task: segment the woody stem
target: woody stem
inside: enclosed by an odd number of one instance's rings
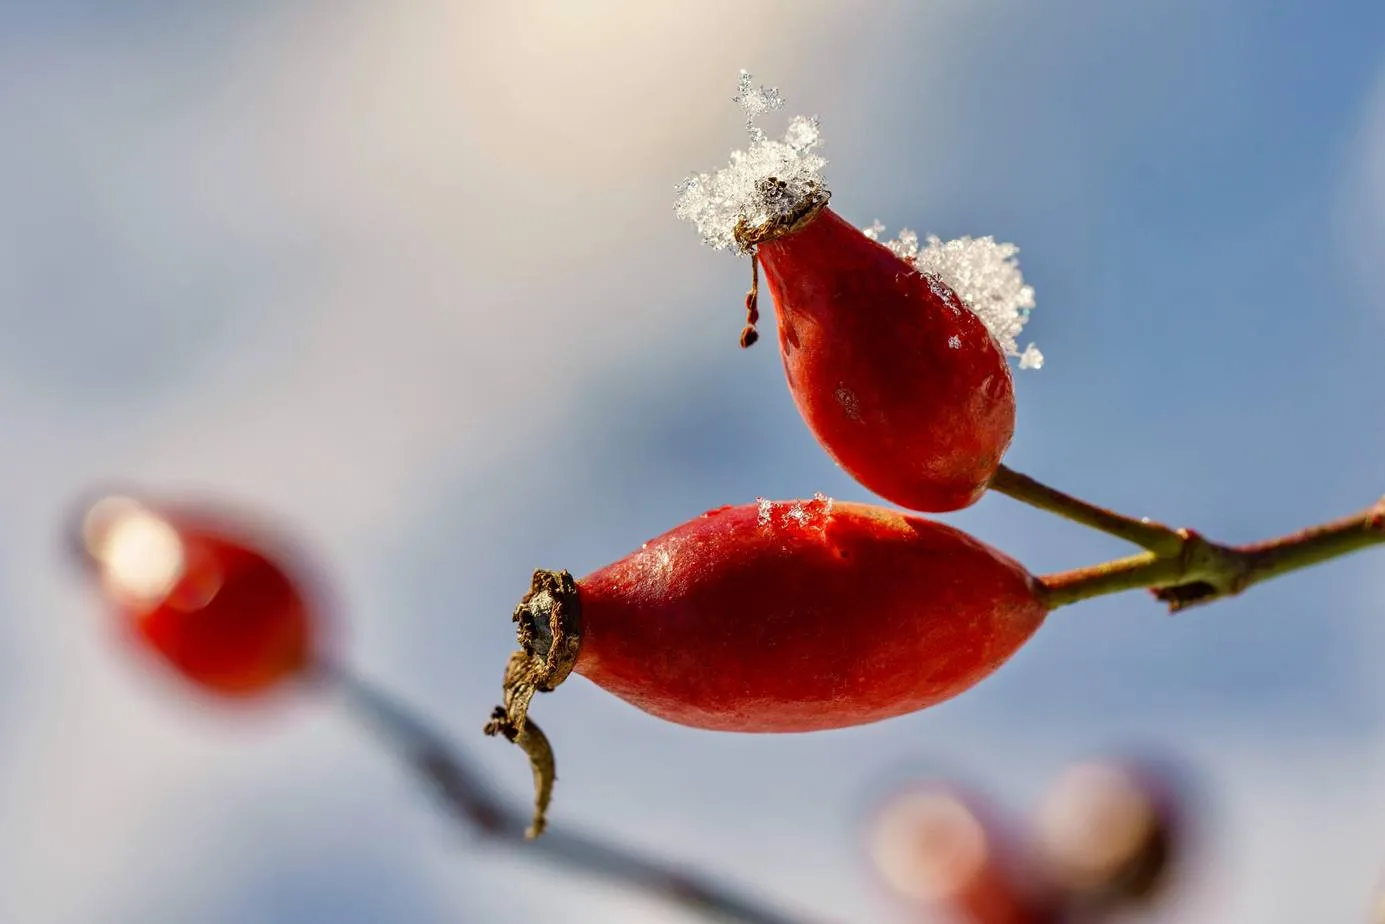
[[[489,843],[508,846],[521,856],[604,881],[617,887],[642,891],[707,920],[748,924],[807,924],[801,917],[766,906],[721,882],[652,855],[646,848],[628,847],[609,839],[557,825],[536,841],[527,835],[532,819],[528,809],[494,790],[463,750],[453,747],[432,727],[395,698],[342,666],[323,664],[316,678],[336,689],[349,712],[375,734],[382,745],[401,759],[423,784],[435,792],[441,804],[458,824]],[[516,880],[515,889],[526,888],[525,880]]]
[[[1031,477],[1018,472],[1002,464],[990,481],[990,489],[1027,504],[1129,542],[1159,555],[1175,553],[1181,549],[1183,541],[1177,531],[1148,519],[1136,519],[1087,502],[1048,486]]]
[[[1174,611],[1239,593],[1251,586],[1300,569],[1315,565],[1385,542],[1385,497],[1374,505],[1358,513],[1270,540],[1237,546],[1215,543],[1190,530],[1169,531],[1177,540],[1177,547],[1150,551],[1101,564],[1044,576],[1041,581],[1051,608],[1126,590],[1149,588]]]

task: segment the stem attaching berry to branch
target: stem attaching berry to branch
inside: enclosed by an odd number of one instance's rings
[[[1048,486],[1030,477],[1001,464],[990,481],[990,489],[1013,498],[1029,505],[1123,540],[1158,554],[1171,554],[1181,549],[1184,540],[1175,530],[1148,519],[1134,519],[1084,501]]]
[[[1063,515],[1089,526],[1158,549],[1120,559],[1041,577],[1048,603],[1053,608],[1128,590],[1148,589],[1173,612],[1238,594],[1254,585],[1364,549],[1385,543],[1385,499],[1358,513],[1276,538],[1238,546],[1215,543],[1191,529],[1168,530],[1171,539],[1160,538],[1165,527],[1145,521],[1135,521],[1079,501]],[[1152,528],[1139,539],[1127,528],[1133,524]],[[1045,505],[1054,496],[1066,497],[1055,492],[1043,495]]]

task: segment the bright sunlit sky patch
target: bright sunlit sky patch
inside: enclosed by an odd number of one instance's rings
[[[191,705],[121,641],[64,564],[58,537],[71,503],[97,482],[211,491],[285,519],[337,580],[354,660],[434,714],[519,796],[529,783],[518,756],[479,735],[511,643],[509,614],[535,566],[591,570],[705,508],[761,496],[866,498],[813,444],[793,410],[771,342],[737,350],[747,263],[702,247],[670,210],[675,184],[745,142],[733,95],[743,66],[823,122],[835,210],[855,223],[1016,242],[1040,307],[1024,333],[1044,345],[1045,370],[1019,377],[1015,467],[1127,510],[1247,541],[1359,508],[1383,492],[1380,347],[1385,317],[1373,258],[1385,245],[1385,9],[1376,3],[1004,2],[910,4],[589,2],[166,5],[69,2],[0,5],[0,404],[5,446],[0,465],[0,920],[31,924],[364,921],[680,920],[654,904],[468,847],[392,764],[320,704],[249,722]],[[662,724],[578,681],[535,706],[565,765],[553,816],[756,882],[768,897],[829,918],[867,921],[888,913],[867,876],[858,827],[878,787],[916,772],[957,772],[1023,807],[1063,765],[1133,741],[1185,758],[1204,778],[1216,831],[1190,919],[1267,924],[1360,919],[1385,864],[1385,743],[1380,556],[1341,562],[1172,619],[1137,594],[1061,611],[1009,667],[955,703],[877,727],[782,739],[705,734]],[[1042,572],[1089,562],[1122,550],[995,497],[951,519]],[[522,871],[533,885],[510,899],[502,883]]]

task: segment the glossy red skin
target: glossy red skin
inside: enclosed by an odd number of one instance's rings
[[[1019,564],[967,535],[945,525],[871,505],[817,500],[773,503],[766,523],[756,504],[713,510],[645,544],[639,551],[579,581],[583,637],[575,670],[616,696],[668,721],[708,729],[749,732],[799,732],[859,725],[909,713],[955,696],[996,670],[1032,635],[1046,616],[1034,580]]]
[[[144,606],[123,608],[136,634],[187,679],[218,695],[239,698],[255,696],[301,672],[310,662],[313,629],[308,605],[298,584],[263,553],[235,539],[217,534],[198,524],[174,521],[188,557],[184,574],[163,600]]]
[[[790,236],[758,245],[758,254],[777,310],[780,346],[789,388],[804,419],[822,446],[849,474],[874,493],[901,506],[922,511],[949,511],[965,507],[979,499],[1011,441],[1015,420],[1013,381],[1007,360],[983,322],[943,283],[925,276],[826,208],[804,228]]]

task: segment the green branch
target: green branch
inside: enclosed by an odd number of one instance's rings
[[[991,483],[992,488],[1013,498],[1147,549],[1144,553],[1078,569],[1047,575],[1041,578],[1051,608],[1134,589],[1152,589],[1157,598],[1167,603],[1172,611],[1234,595],[1255,584],[1385,542],[1385,498],[1359,513],[1270,540],[1239,546],[1218,544],[1189,529],[1176,530],[1145,519],[1135,519],[1085,502],[1002,466]]]

